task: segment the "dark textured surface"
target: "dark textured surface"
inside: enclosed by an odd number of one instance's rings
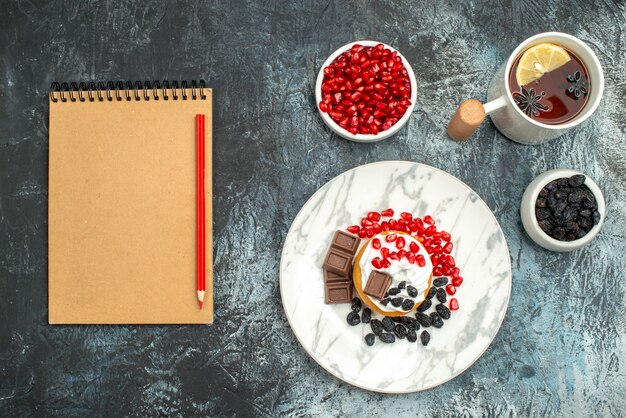
[[[621,1],[518,1],[431,2],[409,0],[383,4],[375,2],[224,2],[219,4],[154,2],[4,2],[0,19],[0,415],[220,415],[371,415],[619,416],[626,410],[625,262],[626,106],[626,5]],[[299,208],[319,186],[345,170],[361,164],[386,159],[403,159],[427,163],[446,170],[471,185],[494,211],[507,238],[513,263],[513,286],[510,306],[502,329],[485,355],[462,376],[429,392],[397,396],[371,394],[349,386],[328,375],[300,348],[285,320],[279,296],[278,269],[282,242]],[[215,324],[211,326],[47,326],[47,91],[52,80],[146,79],[205,78],[214,89]],[[488,121],[469,143],[457,144],[446,139],[445,126],[457,103],[467,97],[485,98],[490,77],[520,41],[533,34],[555,29],[576,35],[592,46],[606,70],[606,94],[597,114],[583,126],[544,146],[522,146],[504,139]],[[331,134],[316,113],[313,92],[315,76],[326,56],[344,43],[363,38],[377,39],[398,48],[412,64],[419,82],[418,104],[408,125],[393,138],[376,145],[352,144]],[[517,209],[525,186],[540,172],[557,167],[576,168],[592,176],[606,192],[608,215],[603,232],[587,249],[569,254],[552,254],[532,244],[522,228]]]

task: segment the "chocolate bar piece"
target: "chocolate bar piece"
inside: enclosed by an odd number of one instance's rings
[[[344,252],[353,256],[356,252],[360,243],[361,239],[357,237],[340,230],[335,232],[335,233],[331,242],[331,247]]]
[[[392,280],[391,276],[385,273],[378,271],[374,270],[369,274],[368,280],[364,289],[364,293],[368,295],[376,298],[382,300],[385,294],[389,288],[391,284]]]
[[[330,304],[347,303],[352,300],[353,286],[352,282],[351,281],[347,282],[329,284],[325,286],[325,300],[326,304]]]
[[[331,247],[328,252],[324,261],[323,268],[327,271],[344,277],[348,277],[351,268],[352,260],[352,256],[348,254]]]
[[[340,283],[351,282],[352,280],[351,275],[347,276],[342,276],[335,273],[324,270],[324,281],[325,285],[327,285],[335,283]]]

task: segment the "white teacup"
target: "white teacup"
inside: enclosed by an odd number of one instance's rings
[[[469,138],[476,130],[486,115],[490,116],[494,124],[500,132],[512,140],[524,144],[539,144],[544,143],[559,136],[568,130],[578,125],[591,116],[598,106],[602,97],[604,88],[604,77],[601,65],[597,57],[587,44],[575,37],[567,34],[556,32],[547,32],[530,37],[523,42],[514,50],[505,64],[501,66],[492,80],[488,93],[489,102],[482,104],[474,99],[463,101],[450,122],[448,131],[450,136],[456,140],[464,140]],[[577,55],[585,65],[588,73],[590,84],[590,90],[587,102],[581,112],[572,119],[564,123],[552,125],[539,122],[530,118],[516,105],[509,87],[509,73],[517,56],[525,50],[532,46],[544,42],[549,42],[563,46]]]

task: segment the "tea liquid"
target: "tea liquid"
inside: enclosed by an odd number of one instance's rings
[[[571,51],[567,50],[571,59],[564,65],[552,71],[545,73],[542,77],[523,86],[518,85],[516,78],[516,71],[523,52],[516,57],[509,73],[509,85],[511,93],[517,105],[528,117],[541,123],[554,125],[564,123],[569,121],[579,114],[587,102],[590,91],[590,85],[587,70],[581,60]]]

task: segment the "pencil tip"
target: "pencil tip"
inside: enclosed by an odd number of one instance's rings
[[[199,301],[199,306],[201,311],[203,307],[203,301]]]

